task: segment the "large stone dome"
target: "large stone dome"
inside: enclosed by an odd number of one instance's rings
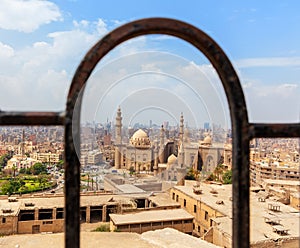
[[[212,144],[212,140],[210,136],[208,134],[208,137],[207,135],[201,143],[204,145],[211,145]]]
[[[150,148],[151,144],[150,140],[146,132],[141,129],[138,129],[133,135],[130,140],[131,146],[132,144],[135,148],[146,149]]]

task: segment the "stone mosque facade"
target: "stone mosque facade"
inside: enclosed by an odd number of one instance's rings
[[[134,134],[130,137],[129,142],[123,142],[122,131],[122,115],[120,107],[119,107],[117,112],[115,126],[115,158],[114,165],[116,169],[124,169],[129,170],[133,168],[137,173],[144,172],[150,173],[155,175],[160,175],[161,179],[172,180],[177,180],[178,174],[191,167],[200,171],[204,170],[205,171],[212,172],[219,163],[225,163],[228,168],[231,169],[231,148],[229,148],[223,144],[213,144],[211,136],[208,134],[201,142],[191,142],[190,137],[189,130],[184,127],[184,119],[182,113],[180,117],[180,124],[178,137],[171,137],[174,139],[166,139],[165,130],[163,126],[160,128],[159,140],[151,142],[151,141],[148,135],[144,130],[140,129],[134,132]]]

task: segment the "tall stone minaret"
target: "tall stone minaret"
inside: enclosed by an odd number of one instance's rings
[[[183,140],[184,132],[184,122],[183,113],[181,113],[180,119],[180,123],[179,138],[180,142],[184,141]]]
[[[164,141],[165,131],[163,126],[162,124],[160,131],[160,138],[159,153],[159,161],[160,163],[164,163],[165,162],[164,159]]]
[[[183,143],[184,139],[184,122],[183,113],[181,113],[180,120],[180,127],[179,136],[179,140],[178,163],[179,167],[182,168],[184,167],[184,141]]]
[[[158,159],[159,151],[158,141],[156,139],[155,143],[154,152],[154,166],[153,168],[154,176],[157,176],[158,168],[158,163],[159,157]]]
[[[120,106],[117,111],[116,121],[115,128],[115,167],[116,169],[120,169],[121,167],[121,161],[122,155],[121,155],[122,137],[122,119]]]

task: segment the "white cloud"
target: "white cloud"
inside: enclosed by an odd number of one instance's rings
[[[89,25],[89,21],[85,20],[82,20],[78,22],[79,21],[74,20],[73,23],[73,25],[77,28],[83,27],[87,27]]]
[[[101,18],[99,18],[96,24],[97,29],[98,33],[102,35],[108,32],[107,25]]]
[[[243,85],[249,116],[250,121],[255,122],[286,122],[299,121],[300,103],[299,105],[300,89],[300,85],[295,83],[286,83],[274,85],[265,85],[256,81],[249,81],[246,85],[246,87]]]
[[[42,25],[47,24],[53,21],[57,21],[62,19],[61,13],[57,5],[49,1],[33,0],[24,1],[22,0],[1,0],[0,3],[1,14],[0,17],[0,28],[8,30],[15,30],[27,33],[32,32],[39,28]]]
[[[1,108],[5,110],[63,110],[65,106],[67,92],[73,75],[82,58],[87,51],[101,36],[98,32],[96,24],[82,21],[73,24],[75,29],[48,34],[48,41],[37,41],[26,47],[16,49],[0,42],[0,65],[2,69],[0,75],[1,92],[0,90]],[[90,27],[85,28],[86,24]]]
[[[1,42],[0,43],[0,61],[2,57],[3,58],[9,58],[13,56],[14,54],[14,50],[11,46],[4,44]]]

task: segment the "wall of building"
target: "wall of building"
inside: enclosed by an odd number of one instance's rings
[[[112,222],[114,221],[110,221],[110,230],[113,231],[117,230],[121,232],[133,232],[141,234],[141,233],[149,231],[157,230],[165,228],[173,228],[177,230],[185,233],[192,234],[193,228],[193,223],[192,219],[188,220],[184,220],[164,221],[151,222],[141,223],[127,224],[117,225]]]
[[[1,217],[0,218],[0,235],[6,235],[15,234],[17,233],[17,229],[18,217],[16,216],[3,216]]]
[[[218,246],[225,247],[232,247],[232,237],[228,234],[214,226],[213,229],[213,241],[212,243]]]
[[[191,214],[195,217],[194,222],[194,234],[197,236],[203,236],[209,229],[213,224],[212,218],[219,217],[223,216],[223,215],[204,203],[199,201],[192,197],[187,195],[180,191],[175,188],[170,189],[170,194],[173,200],[179,203],[181,207]]]
[[[51,232],[55,233],[64,231],[64,219],[52,220],[54,219],[50,219],[48,220],[43,220],[23,221],[19,221],[18,224],[18,233],[21,234],[31,234],[36,233]]]
[[[300,210],[300,193],[294,193],[296,194],[291,194],[290,197],[290,206],[296,209]]]

